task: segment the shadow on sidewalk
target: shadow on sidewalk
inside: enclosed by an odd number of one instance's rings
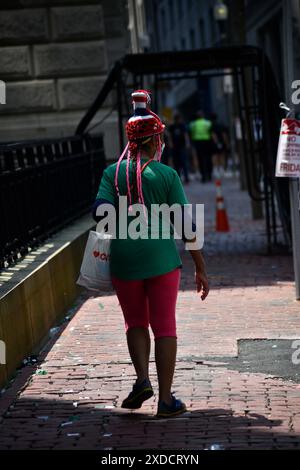
[[[230,409],[200,409],[192,410],[175,418],[165,419],[155,419],[155,407],[148,413],[140,411],[129,412],[105,403],[103,399],[94,399],[93,402],[83,400],[78,402],[78,406],[74,408],[73,401],[58,399],[48,400],[44,399],[20,397],[4,415],[0,428],[0,449],[165,449],[205,449],[216,443],[226,449],[252,449],[256,448],[269,449],[287,448],[292,449],[300,448],[300,436],[291,429],[284,433],[277,428],[283,424],[281,419],[272,420],[263,415],[255,413],[234,414]]]

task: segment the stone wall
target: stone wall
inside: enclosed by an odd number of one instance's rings
[[[6,105],[0,105],[0,142],[28,138],[40,138],[72,134],[81,118],[99,91],[112,64],[129,51],[129,42],[126,0],[1,0],[0,13],[0,79],[6,83]],[[104,131],[107,158],[114,158],[118,151],[116,117],[113,113],[100,129]],[[95,116],[94,122],[99,121],[108,112],[115,100],[112,94],[107,100],[104,109]]]

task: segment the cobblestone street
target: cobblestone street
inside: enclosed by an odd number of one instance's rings
[[[197,296],[194,285],[192,261],[180,243],[184,267],[177,307],[178,333],[178,357],[173,390],[187,404],[188,412],[175,419],[156,420],[157,395],[146,402],[139,411],[129,412],[120,408],[121,402],[131,389],[135,376],[128,354],[121,311],[116,296],[89,297],[84,292],[68,313],[71,318],[50,341],[39,356],[38,371],[36,366],[28,366],[20,370],[13,384],[2,395],[0,402],[0,449],[205,449],[216,443],[227,449],[300,449],[300,382],[297,378],[299,366],[291,366],[291,380],[268,371],[268,364],[252,368],[259,342],[251,342],[254,346],[253,360],[235,363],[245,340],[272,340],[271,354],[276,354],[277,340],[300,339],[300,305],[295,299],[292,259],[290,255],[266,255],[265,221],[252,221],[249,194],[240,191],[238,180],[224,179],[223,190],[231,229],[230,233],[216,233],[214,228],[215,214],[215,186],[211,183],[204,185],[196,180],[185,187],[190,202],[205,203],[205,240],[204,249],[211,286],[210,293],[205,303]],[[151,380],[157,391],[156,372],[152,347],[151,356]],[[276,360],[271,355],[270,364]]]

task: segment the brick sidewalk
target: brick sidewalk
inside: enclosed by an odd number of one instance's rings
[[[151,449],[204,449],[215,443],[223,445],[227,449],[287,449],[300,448],[300,385],[265,373],[242,372],[224,365],[223,357],[236,357],[238,340],[266,338],[300,338],[299,303],[295,301],[291,256],[269,256],[264,254],[266,244],[263,221],[251,221],[249,198],[239,190],[237,183],[225,180],[224,191],[232,232],[225,234],[216,234],[213,227],[214,219],[215,189],[212,184],[204,186],[196,181],[186,188],[191,201],[206,203],[206,228],[205,249],[211,288],[210,296],[202,303],[194,289],[192,264],[187,254],[182,251],[184,266],[177,309],[178,327],[178,358],[173,390],[188,404],[189,412],[173,420],[155,420],[157,396],[145,403],[140,411],[130,412],[120,409],[120,404],[131,388],[134,377],[127,350],[120,308],[115,296],[93,298],[82,295],[70,313],[72,318],[49,344],[40,357],[39,368],[46,370],[47,375],[36,375],[33,365],[22,369],[12,387],[2,395],[3,411],[17,390],[18,396],[4,413],[0,425],[0,449]],[[151,358],[151,378],[156,389],[157,385],[152,349]]]

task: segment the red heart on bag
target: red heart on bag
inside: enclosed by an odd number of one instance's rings
[[[98,252],[100,251],[95,251],[97,250],[93,251],[94,256],[97,257],[98,257],[100,253]]]

